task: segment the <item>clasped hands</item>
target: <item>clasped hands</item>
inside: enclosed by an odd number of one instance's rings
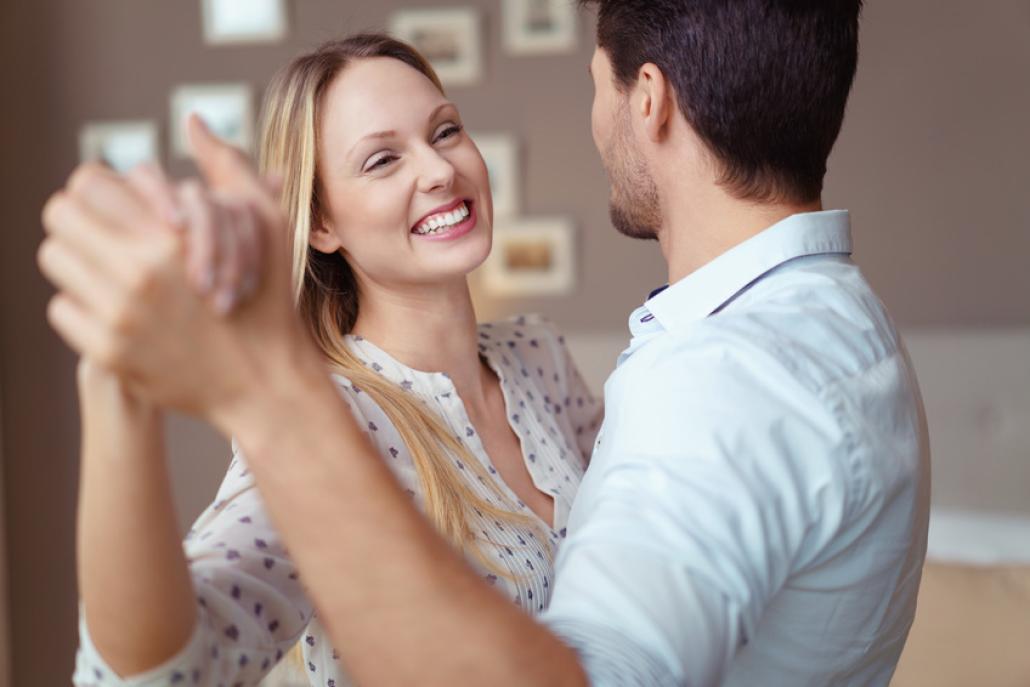
[[[140,167],[124,177],[95,163],[76,168],[67,185],[48,200],[42,214],[46,236],[36,256],[42,274],[59,290],[47,305],[47,321],[81,358],[116,375],[135,393],[151,402],[217,422],[219,415],[248,394],[274,363],[315,353],[292,305],[288,224],[279,204],[277,181],[260,178],[242,153],[214,137],[195,115],[187,125],[195,159],[206,184],[194,179],[173,186],[156,167]]]

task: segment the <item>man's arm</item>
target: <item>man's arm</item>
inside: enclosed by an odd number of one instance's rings
[[[586,680],[572,649],[487,585],[431,527],[397,486],[395,479],[350,417],[346,406],[316,356],[301,356],[302,362],[287,363],[264,378],[263,386],[215,421],[234,435],[244,451],[270,514],[302,572],[303,580],[349,672],[360,685],[584,685]]]

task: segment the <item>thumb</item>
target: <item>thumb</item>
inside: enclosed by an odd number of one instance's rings
[[[254,203],[267,218],[278,214],[278,202],[277,195],[259,175],[246,155],[240,150],[217,137],[196,113],[192,113],[187,120],[187,133],[193,157],[202,175],[213,190],[239,195]]]

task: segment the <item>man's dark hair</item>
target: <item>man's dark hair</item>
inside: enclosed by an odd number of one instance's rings
[[[582,6],[598,6],[597,41],[612,63],[616,85],[623,91],[636,82],[640,66],[654,62],[670,81],[685,118],[723,165],[723,183],[738,197],[757,201],[782,200],[805,203],[820,197],[828,157],[840,131],[857,64],[858,20],[863,0],[579,0]]]

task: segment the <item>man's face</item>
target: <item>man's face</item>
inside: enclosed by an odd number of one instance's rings
[[[610,61],[605,51],[597,47],[589,68],[596,88],[592,111],[592,134],[611,185],[610,216],[614,227],[621,233],[632,238],[656,240],[662,223],[658,189],[644,157],[638,149],[631,122],[629,96],[616,87]]]

